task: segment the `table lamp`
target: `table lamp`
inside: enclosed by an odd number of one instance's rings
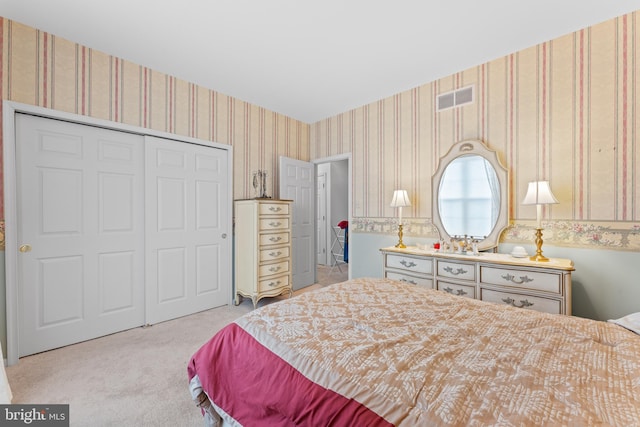
[[[401,248],[406,248],[402,240],[403,235],[402,212],[402,208],[411,206],[408,195],[406,190],[395,190],[393,196],[390,207],[397,207],[399,210],[398,226],[399,228],[398,234],[399,238],[399,242],[394,247]]]
[[[536,205],[536,247],[537,245],[536,255],[530,257],[530,260],[535,261],[548,261],[548,259],[542,255],[542,246],[543,242],[542,237],[542,224],[541,220],[542,212],[542,206],[548,204],[554,204],[559,203],[551,191],[548,181],[529,182],[527,193],[522,203],[524,205]]]

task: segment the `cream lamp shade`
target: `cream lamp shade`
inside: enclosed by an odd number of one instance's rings
[[[406,190],[395,190],[393,196],[392,201],[390,206],[393,207],[406,207],[411,206],[411,202],[410,201]]]
[[[536,215],[537,228],[541,228],[541,206],[547,204],[556,204],[558,201],[553,194],[550,188],[548,181],[537,181],[528,183],[528,190],[522,203],[524,205],[537,205]]]
[[[557,200],[551,191],[548,181],[538,181],[536,182],[530,182],[528,186],[528,190],[526,195],[522,203],[523,205],[544,204],[554,204],[559,202]]]

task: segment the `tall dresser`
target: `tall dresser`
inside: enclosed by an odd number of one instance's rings
[[[273,297],[286,293],[292,294],[292,247],[291,243],[292,229],[292,200],[259,199],[235,200],[235,305],[239,304],[242,296],[251,298],[255,309],[259,300],[265,297]]]

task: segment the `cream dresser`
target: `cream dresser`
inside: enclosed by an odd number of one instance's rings
[[[292,247],[291,243],[292,225],[292,200],[256,199],[235,201],[235,305],[239,304],[241,296],[251,298],[255,309],[259,300],[265,297],[272,297],[287,293],[292,294]]]
[[[449,253],[443,253],[411,247],[404,249],[391,247],[382,249],[384,277],[439,290],[463,297],[471,298],[551,313],[571,315],[571,273],[574,269],[572,260],[550,258],[548,262],[531,261],[527,258],[516,258],[508,254],[488,253],[484,252],[479,255],[468,255]]]

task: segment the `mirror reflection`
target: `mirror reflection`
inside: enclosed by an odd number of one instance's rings
[[[454,144],[440,160],[437,169],[432,177],[432,213],[433,222],[442,240],[449,242],[458,238],[466,240],[465,236],[475,242],[479,251],[497,248],[500,235],[508,224],[508,171],[499,160],[496,151],[489,149],[481,140],[466,140]]]
[[[456,235],[483,238],[490,234],[495,226],[500,210],[500,186],[496,172],[491,163],[481,156],[477,155],[463,155],[452,161],[446,168],[441,179],[438,194],[438,207],[443,227],[450,236]]]

